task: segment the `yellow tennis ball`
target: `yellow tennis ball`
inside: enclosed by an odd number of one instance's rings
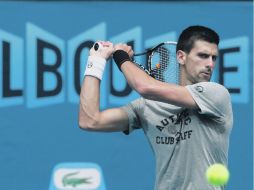
[[[206,174],[207,181],[212,185],[217,186],[222,186],[226,184],[227,184],[230,175],[228,169],[222,164],[217,163],[212,165],[207,169]]]

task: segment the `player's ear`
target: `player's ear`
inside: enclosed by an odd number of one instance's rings
[[[179,64],[184,65],[185,64],[186,54],[184,51],[180,50],[178,50],[176,54],[177,54],[177,60]]]

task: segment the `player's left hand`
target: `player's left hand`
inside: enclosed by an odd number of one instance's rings
[[[114,50],[117,51],[118,50],[122,50],[126,52],[127,54],[128,52],[129,57],[132,58],[134,54],[134,52],[131,46],[130,46],[126,44],[118,43],[120,44],[115,44],[114,46]]]

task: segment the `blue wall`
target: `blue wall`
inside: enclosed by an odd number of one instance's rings
[[[221,42],[220,46],[221,54],[216,72],[213,80],[223,83],[231,91],[234,113],[234,127],[232,133],[229,154],[229,166],[231,177],[228,187],[229,190],[251,189],[253,184],[253,45],[253,6],[251,2],[105,2],[40,2],[0,2],[0,71],[1,75],[0,82],[0,188],[7,190],[43,190],[48,189],[53,168],[59,163],[66,162],[95,162],[102,168],[107,189],[114,190],[144,190],[153,189],[155,165],[153,156],[148,143],[141,130],[127,136],[121,133],[92,133],[81,131],[78,127],[78,105],[79,99],[78,92],[80,83],[82,79],[90,42],[100,39],[106,39],[115,42],[128,42],[133,41],[137,52],[160,42],[170,40],[176,40],[182,29],[188,26],[197,24],[209,26],[217,31],[221,37]],[[123,77],[114,66],[108,65],[102,82],[101,99],[101,109],[123,105],[139,96],[133,91],[123,92],[126,87],[126,83]],[[43,47],[50,47],[44,51],[37,47],[39,38]],[[233,72],[226,71],[228,67],[235,68]],[[110,75],[118,79],[110,82]],[[51,65],[48,73],[45,65]],[[112,89],[125,96],[120,97]],[[58,67],[53,69],[54,64]]]

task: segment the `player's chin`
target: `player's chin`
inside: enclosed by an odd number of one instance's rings
[[[199,78],[198,81],[199,82],[209,82],[211,78],[212,77],[201,77],[203,78]]]
[[[199,82],[209,82],[211,79],[211,75],[209,74],[201,74],[199,78]]]

